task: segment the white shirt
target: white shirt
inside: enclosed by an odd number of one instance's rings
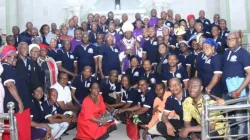
[[[57,101],[63,101],[65,104],[72,101],[71,92],[68,86],[66,86],[63,88],[57,81],[57,83],[51,86],[51,88],[52,88],[56,89],[58,93],[58,97]]]

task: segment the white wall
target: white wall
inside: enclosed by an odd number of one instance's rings
[[[5,4],[5,0],[0,0],[0,22],[1,20],[0,25],[0,34],[5,33],[6,33],[6,15]]]

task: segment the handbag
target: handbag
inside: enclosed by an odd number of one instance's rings
[[[128,118],[126,122],[126,126],[127,136],[132,140],[140,140],[140,135],[139,131],[138,126],[130,121],[129,118]]]
[[[231,77],[233,78],[230,77],[226,79],[226,83],[227,87],[229,93],[234,91],[238,89],[242,84],[245,78],[241,78],[237,76],[238,77]],[[238,97],[242,97],[246,96],[246,89],[245,89],[240,93],[242,94]]]

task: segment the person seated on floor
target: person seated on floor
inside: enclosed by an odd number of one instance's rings
[[[121,102],[117,104],[111,105],[111,107],[115,106],[120,107],[116,113],[115,111],[115,115],[116,119],[122,121],[124,124],[126,121],[127,117],[128,117],[126,112],[125,111],[127,108],[132,107],[138,104],[138,99],[140,99],[140,95],[135,88],[134,89],[130,83],[130,76],[126,75],[123,75],[121,79],[122,88],[121,91],[122,96],[121,98]]]
[[[173,78],[168,81],[170,92],[173,94],[169,96],[165,104],[165,108],[161,119],[163,120],[157,123],[157,131],[164,137],[168,139],[173,139],[178,138],[178,130],[182,128],[184,126],[183,117],[183,102],[188,96],[188,95],[185,89],[183,89],[183,86],[181,80],[177,78]]]
[[[95,82],[90,85],[90,91],[89,95],[85,98],[82,104],[82,108],[78,118],[77,132],[76,136],[73,140],[103,140],[107,139],[112,131],[117,129],[113,119],[110,119],[103,116],[106,116],[106,107],[102,96],[100,93],[100,88],[97,82]]]
[[[52,132],[53,136],[55,139],[59,139],[61,136],[67,129],[70,123],[73,121],[72,118],[66,115],[64,115],[65,111],[64,112],[58,104],[57,101],[58,97],[58,93],[56,89],[50,88],[48,94],[48,99],[42,102],[42,104],[41,104],[45,120],[44,122],[49,124],[48,125],[52,128],[51,129],[59,130],[55,132]]]
[[[148,124],[150,121],[152,117],[153,105],[154,100],[156,96],[156,95],[155,91],[151,88],[150,89],[148,80],[143,78],[138,81],[139,90],[138,91],[141,97],[140,98],[138,101],[138,104],[132,107],[125,109],[124,108],[124,112],[133,112],[131,113],[130,114],[131,122],[140,126],[144,126]]]
[[[34,84],[33,83],[32,102],[32,103],[30,107],[30,113],[32,117],[31,120],[31,136],[32,140],[35,139],[42,139],[46,137],[46,136],[49,137],[54,133],[52,132],[59,131],[55,129],[55,128],[51,130],[50,126],[46,123],[43,123],[44,119],[43,112],[42,113],[40,102],[41,104],[41,100],[43,97],[43,89],[41,84],[38,83]]]
[[[145,138],[147,133],[153,135],[162,135],[157,131],[156,126],[157,128],[157,123],[161,120],[162,116],[162,112],[164,111],[165,105],[167,99],[171,94],[171,92],[165,90],[165,85],[162,81],[161,83],[157,83],[155,87],[155,92],[157,96],[154,100],[153,111],[153,115],[151,120],[145,127],[143,134],[143,135]],[[150,138],[150,135],[149,136]]]
[[[201,79],[197,78],[193,78],[189,81],[188,86],[188,92],[190,96],[190,97],[186,98],[183,103],[183,112],[184,128],[180,129],[179,136],[183,138],[187,138],[190,134],[191,139],[194,140],[201,139],[201,129],[202,131],[201,122],[201,115],[204,108],[204,104],[205,102],[202,93],[203,88]],[[215,130],[217,131],[210,133],[210,136],[222,136],[226,134],[226,131],[227,121],[223,120],[215,120],[210,122],[209,126],[210,130],[210,131]],[[225,117],[219,112],[221,111],[213,111],[209,113],[209,117],[212,118],[221,118]],[[214,100],[209,100],[209,104],[212,105],[218,104],[219,105],[224,104],[224,100],[217,97],[216,96],[216,101]],[[198,125],[193,126],[191,123],[192,118],[196,121]],[[216,140],[223,140],[223,138],[219,139]],[[213,94],[212,96],[214,98],[215,98]]]
[[[104,79],[104,80],[101,81],[100,85],[100,89],[102,93],[102,97],[103,97],[105,103],[110,105],[118,103],[120,100],[121,94],[120,96],[121,90],[121,86],[119,82],[118,81],[118,72],[116,70],[112,70],[111,72],[110,70],[110,74],[109,77]]]

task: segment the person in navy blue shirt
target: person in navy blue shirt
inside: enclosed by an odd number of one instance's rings
[[[240,98],[248,96],[249,92],[249,88],[248,86],[250,82],[250,55],[248,51],[244,49],[241,45],[243,36],[241,32],[230,32],[227,39],[227,44],[229,48],[225,53],[223,62],[224,66],[223,73],[223,78],[222,78],[225,83],[228,78],[234,78],[238,77],[240,78],[244,78],[244,81],[241,83],[237,83],[240,85],[239,88],[229,92],[227,88],[227,93],[226,98],[228,96],[234,99]],[[243,134],[247,133],[247,122],[246,122],[239,124],[236,128],[232,128],[231,132],[234,134]],[[235,111],[233,116],[245,116],[247,115],[247,111]],[[236,121],[239,122],[244,120],[242,117],[241,119],[237,119]],[[246,90],[246,94],[243,94],[242,90]],[[241,104],[246,104],[246,102],[237,103],[240,105]]]
[[[92,74],[92,68],[89,66],[85,66],[81,73],[81,74],[74,78],[73,82],[72,83],[71,90],[72,98],[76,106],[81,107],[83,100],[88,96],[89,92],[89,88],[92,83],[96,82],[95,78],[91,76]]]
[[[211,32],[211,33],[215,42],[216,42],[218,47],[216,51],[218,54],[223,55],[225,51],[226,47],[227,48],[225,40],[220,37],[220,34],[221,30],[219,26],[218,25],[214,25],[213,27],[212,25]]]
[[[70,123],[76,120],[74,120],[67,115],[66,115],[64,110],[61,108],[60,107],[57,103],[58,94],[57,90],[52,88],[52,89],[49,90],[48,95],[48,99],[42,102],[41,106],[43,111],[44,119],[44,123],[49,123],[49,126],[53,128],[56,127],[58,127],[59,129],[57,133],[55,134],[53,134],[55,139],[58,139],[67,129]],[[59,124],[59,127],[58,126]]]
[[[105,33],[106,33],[108,29],[108,25],[106,25],[106,21],[107,21],[105,16],[101,16],[100,18],[99,31],[104,34]]]
[[[227,37],[228,35],[230,31],[229,31],[227,27],[227,23],[225,19],[220,19],[219,23],[220,29],[221,27],[220,37],[225,40],[226,43]]]
[[[100,47],[98,56],[99,56],[98,66],[101,77],[101,79],[103,79],[108,76],[109,76],[110,72],[110,71],[115,70],[119,73],[117,74],[121,74],[121,70],[119,57],[120,49],[119,50],[118,46],[114,45],[114,36],[111,34],[107,34],[106,37],[106,44],[104,46]]]
[[[166,65],[168,61],[167,58],[170,53],[169,50],[170,49],[166,46],[168,45],[162,44],[160,44],[159,47],[158,51],[159,53],[157,62],[157,66],[156,70],[159,75],[161,75],[161,72],[163,65]]]
[[[204,31],[204,25],[200,22],[196,22],[195,27],[196,34],[195,32],[196,35],[201,34],[205,33],[204,32],[203,29]]]
[[[20,34],[24,36],[27,38],[28,38],[29,42],[30,43],[31,43],[31,39],[32,37],[31,32],[33,27],[33,23],[31,22],[27,22],[26,25],[26,30]]]
[[[75,48],[74,55],[76,56],[78,65],[78,73],[82,72],[82,71],[85,66],[89,66],[91,67],[95,77],[96,76],[97,76],[98,67],[97,58],[97,50],[95,45],[89,43],[89,38],[88,33],[83,33],[82,37],[82,42],[84,43],[80,46],[78,46]]]
[[[121,92],[121,100],[118,104],[112,105],[110,106],[113,107],[119,107],[117,113],[116,111],[115,115],[117,118],[118,119],[125,123],[127,118],[126,114],[124,110],[128,108],[132,107],[138,104],[138,99],[140,99],[140,95],[135,88],[133,88],[130,84],[129,76],[127,75],[123,75],[121,79],[121,83],[122,87]]]
[[[144,72],[142,76],[144,78],[148,80],[149,87],[153,88],[153,89],[155,88],[155,84],[161,81],[161,79],[158,73],[157,73],[152,69],[152,65],[150,61],[151,60],[146,60],[143,62],[143,66]]]
[[[29,38],[22,34],[20,34],[20,30],[18,26],[14,26],[12,27],[12,31],[14,39],[14,41],[13,39],[15,47],[17,47],[20,42],[25,42],[29,44],[31,44],[31,38]]]
[[[58,52],[58,62],[57,64],[59,71],[67,73],[69,77],[69,80],[73,79],[72,78],[77,76],[77,62],[76,58],[72,52],[70,50],[71,45],[70,40],[64,40],[63,43],[63,49],[59,50],[58,50],[57,54]]]
[[[56,64],[58,60],[57,45],[57,40],[54,38],[52,38],[49,45],[49,49],[47,55],[55,60]]]
[[[215,14],[213,18],[214,22],[210,25],[212,26],[217,25],[219,26],[220,16],[219,14]]]
[[[135,21],[132,23],[135,28],[136,28],[136,21],[139,20],[142,22],[141,15],[140,13],[136,13],[135,16]]]
[[[158,64],[157,63],[158,48],[158,44],[157,41],[155,37],[156,37],[156,31],[154,27],[150,27],[149,30],[149,35],[150,39],[143,44],[143,60],[150,60],[150,62],[154,65]]]
[[[16,50],[14,46],[5,46],[2,51],[1,54],[1,61],[5,63],[2,63],[3,68],[3,72],[1,76],[2,82],[4,87],[5,93],[3,108],[4,108],[4,112],[6,112],[8,111],[7,107],[7,103],[10,102],[14,102],[16,107],[15,108],[15,112],[22,113],[24,109],[26,109],[30,107],[31,101],[31,94],[27,86],[21,78],[14,67],[16,56]]]
[[[182,104],[187,97],[189,96],[185,89],[183,89],[181,81],[177,78],[172,78],[169,82],[169,88],[172,95],[169,96],[165,104],[165,108],[162,117],[162,121],[160,121],[157,125],[157,130],[161,135],[170,139],[173,139],[175,135],[179,132],[177,131],[183,127],[184,127],[183,114]],[[175,132],[171,131],[170,127],[174,128],[177,132]],[[176,114],[172,115],[174,111],[175,113]]]
[[[111,10],[108,14],[108,18],[106,22],[106,25],[110,25],[110,23],[114,23],[114,14]]]
[[[175,54],[171,54],[169,55],[168,56],[168,65],[164,65],[164,67],[162,67],[162,72],[161,76],[162,78],[162,82],[166,83],[166,85],[168,81],[172,78],[178,78],[182,81],[184,85],[183,85],[186,90],[187,86],[187,83],[189,79],[188,76],[186,69],[184,67],[180,66],[177,65],[178,61],[178,59],[176,55]]]
[[[189,25],[188,29],[186,29],[186,41],[188,41],[191,37],[193,35],[196,33],[195,26],[196,22],[194,18],[192,18],[188,21]]]
[[[203,86],[204,88],[205,86],[205,91],[207,94],[211,94],[216,96],[218,97],[222,97],[223,93],[223,85],[221,81],[222,73],[222,66],[223,68],[222,60],[221,56],[216,52],[217,46],[216,42],[213,39],[209,38],[203,41],[203,52],[206,57],[205,61],[201,61],[204,62],[200,65],[197,65],[198,74],[200,79],[202,80]]]
[[[138,122],[137,125],[147,125],[150,121],[152,117],[153,109],[153,105],[155,97],[156,99],[156,94],[154,90],[153,89],[149,87],[149,83],[147,81],[149,80],[142,78],[144,79],[140,79],[138,83],[139,89],[138,91],[140,95],[140,98],[137,105],[134,106],[126,109],[123,111],[131,111],[132,113],[130,115],[132,123],[133,122]]]
[[[100,86],[101,89],[100,90],[102,93],[103,98],[105,103],[106,103],[110,105],[118,103],[121,96],[121,85],[118,81],[118,72],[116,70],[112,70],[109,75],[109,77],[102,80],[101,79]]]
[[[210,33],[211,29],[211,23],[209,19],[205,18],[205,11],[203,10],[202,9],[199,13],[199,18],[195,21],[198,22],[199,22],[203,24],[204,30],[203,28],[204,33]]]
[[[183,65],[181,66],[184,67],[188,73],[188,77],[190,77],[191,69],[191,67],[193,64],[194,63],[191,51],[189,50],[188,45],[186,41],[182,41],[178,43],[180,44],[179,45],[180,51],[181,52],[178,56],[178,58],[179,62],[178,60],[179,65]]]
[[[133,88],[137,88],[138,87],[137,85],[139,78],[143,75],[144,71],[143,73],[143,68],[140,67],[139,62],[140,62],[138,57],[136,56],[131,56],[130,59],[130,68],[127,69],[125,73],[125,74],[129,76],[130,84]]]
[[[97,39],[97,34],[99,33],[98,30],[98,24],[96,22],[92,22],[91,25],[91,31],[89,33],[90,43],[95,44]]]

